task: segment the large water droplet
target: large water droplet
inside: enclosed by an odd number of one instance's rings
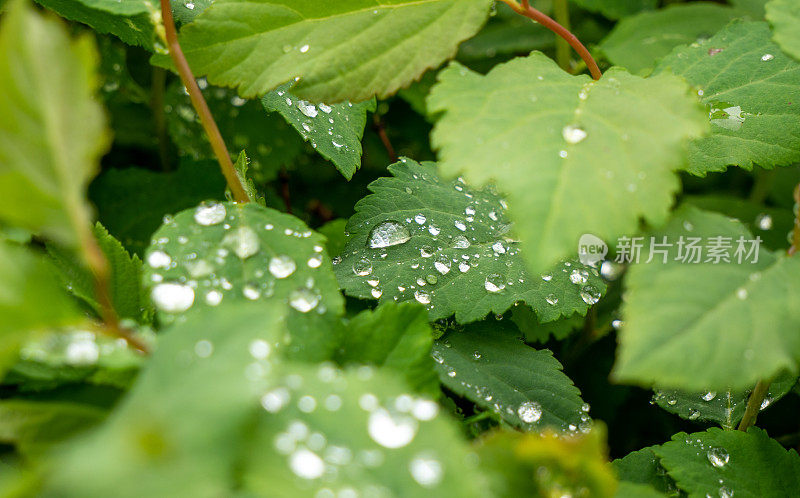
[[[419,291],[415,291],[414,298],[415,296],[415,300],[422,304],[429,304],[430,302],[430,295],[424,292]]]
[[[523,422],[528,423],[532,423],[536,422],[540,419],[542,415],[542,411],[541,407],[538,403],[531,401],[526,401],[519,406],[517,413],[519,417]]]
[[[320,300],[319,294],[306,288],[301,288],[294,291],[290,294],[289,301],[290,305],[295,309],[301,312],[305,313],[315,308],[318,304]]]
[[[253,229],[247,226],[241,226],[225,235],[222,242],[222,245],[229,248],[241,259],[246,259],[252,256],[258,252],[260,248],[260,243],[257,235]]]
[[[180,313],[190,309],[194,301],[195,295],[194,290],[189,286],[176,283],[162,283],[155,286],[151,292],[151,298],[158,309],[163,312],[172,313]]]
[[[393,449],[403,447],[407,445],[412,441],[416,434],[418,426],[416,419],[408,416],[396,414],[391,414],[383,408],[375,409],[370,415],[368,422],[368,432],[371,438],[377,443],[384,447]]]
[[[268,266],[270,273],[278,279],[282,279],[286,278],[294,273],[296,269],[296,263],[292,258],[286,255],[281,255],[271,258]]]
[[[224,220],[227,213],[224,205],[216,202],[205,202],[196,208],[194,214],[194,218],[197,223],[201,225],[207,226],[219,224]]]
[[[306,116],[310,118],[314,118],[318,115],[318,111],[314,105],[302,100],[297,103],[297,105],[300,111]]]
[[[373,270],[373,266],[371,261],[366,258],[361,258],[353,264],[353,271],[355,275],[362,276],[367,276],[371,274]]]
[[[716,396],[716,392],[710,391],[701,396],[703,400],[708,402],[713,400]]]
[[[417,456],[409,463],[409,470],[415,481],[424,487],[434,487],[440,483],[442,479],[443,471],[441,463],[435,459],[422,456]]]
[[[435,268],[440,274],[445,275],[450,271],[451,267],[451,262],[447,257],[441,256],[436,259],[434,263]]]
[[[562,135],[565,141],[571,144],[576,144],[582,142],[587,136],[587,132],[581,128],[577,126],[573,125],[567,125],[562,130]]]
[[[370,233],[368,240],[369,247],[374,248],[381,248],[388,247],[405,243],[411,238],[409,232],[405,227],[399,223],[394,221],[385,221],[374,227]]]
[[[485,280],[485,289],[489,292],[493,293],[497,293],[501,291],[505,288],[505,284],[502,277],[498,274],[492,274],[487,276]]]
[[[710,448],[707,453],[707,457],[710,463],[715,467],[720,468],[724,466],[728,463],[730,457],[728,453],[724,449],[720,448]]]
[[[471,244],[469,240],[463,235],[457,235],[453,240],[453,248],[461,249],[465,249],[469,248]]]
[[[587,305],[592,305],[596,304],[599,300],[601,296],[600,292],[590,285],[585,285],[580,293],[581,298]]]
[[[166,253],[162,251],[152,251],[147,257],[147,261],[148,265],[152,268],[167,268],[172,262],[171,257]]]

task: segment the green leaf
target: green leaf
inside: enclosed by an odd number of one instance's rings
[[[786,53],[790,54],[796,59],[800,59],[800,4],[792,0],[772,0],[766,6],[766,18],[773,25],[774,31],[774,39]]]
[[[367,364],[386,367],[395,370],[404,376],[408,385],[417,391],[432,395],[439,395],[439,385],[430,354],[433,342],[433,333],[430,327],[425,309],[416,303],[399,303],[387,302],[372,310],[363,311],[354,317],[341,330],[340,339],[334,359],[339,365]]]
[[[196,161],[185,159],[180,162],[177,171],[167,173],[155,172],[141,168],[110,169],[99,176],[91,186],[91,196],[99,211],[102,224],[133,253],[142,254],[149,243],[152,235],[161,224],[164,216],[195,206],[204,200],[224,197],[226,183],[216,162]]]
[[[292,166],[303,150],[303,142],[291,128],[279,117],[265,113],[259,101],[242,99],[232,90],[207,86],[205,80],[201,79],[200,84],[204,87],[203,94],[232,156],[237,156],[242,150],[246,150],[251,162],[252,173],[257,181],[262,182],[275,179],[280,168]],[[215,159],[212,149],[189,98],[180,82],[175,82],[167,91],[165,104],[168,130],[171,138],[182,154],[198,159]]]
[[[482,462],[490,477],[494,496],[501,498],[514,498],[524,496],[571,496],[582,495],[600,498],[614,497],[617,483],[607,459],[607,451],[605,447],[605,431],[597,426],[588,434],[566,436],[547,432],[543,434],[510,432],[497,432],[483,439],[477,449]]]
[[[176,21],[180,24],[186,24],[194,20],[196,16],[201,13],[214,3],[214,0],[197,0],[193,1],[187,0],[170,0],[171,7]]]
[[[529,306],[515,306],[512,310],[511,319],[519,329],[523,336],[526,342],[535,342],[546,343],[551,337],[556,340],[563,340],[574,332],[582,327],[585,322],[585,318],[578,314],[546,323],[540,323],[534,311]]]
[[[245,427],[256,412],[259,397],[268,389],[267,373],[273,366],[272,357],[285,329],[284,306],[274,301],[255,306],[239,303],[228,303],[216,309],[208,308],[186,316],[186,320],[172,327],[161,337],[158,347],[129,394],[108,420],[96,430],[62,448],[44,480],[44,493],[60,496],[114,496],[125,497],[160,496],[228,496],[233,494],[233,465],[246,441]]]
[[[749,396],[751,391],[727,391],[718,393],[714,391],[697,392],[691,393],[673,390],[656,390],[652,399],[662,408],[687,420],[712,421],[719,424],[726,429],[734,429],[743,417]],[[762,404],[761,410],[766,409],[790,391],[797,381],[797,375],[789,374],[784,372],[770,384],[769,390]]]
[[[99,33],[116,35],[120,40],[130,45],[139,46],[151,51],[155,50],[157,36],[154,21],[156,15],[160,16],[160,10],[156,5],[147,0],[35,0],[41,5],[55,12],[66,19],[86,24]]]
[[[476,35],[459,46],[458,60],[476,61],[483,59],[492,59],[498,56],[512,56],[537,50],[543,50],[552,46],[555,38],[550,30],[516,13],[506,4],[500,2],[496,3],[496,12]]]
[[[31,331],[72,324],[80,322],[82,318],[67,294],[63,292],[54,274],[54,269],[42,258],[29,252],[25,249],[0,241],[0,316],[4,317],[0,323],[0,373],[7,369],[15,357],[18,349]]]
[[[476,33],[488,16],[491,0],[343,0],[307,3],[287,0],[219,0],[181,31],[181,42],[185,53],[196,74],[207,74],[211,83],[236,87],[242,97],[255,97],[295,78],[301,78],[292,91],[299,97],[314,101],[339,102],[344,100],[365,101],[376,95],[380,98],[388,97],[455,54],[458,44]]]
[[[322,103],[315,105],[299,99],[290,92],[293,82],[280,86],[277,90],[267,93],[260,101],[268,111],[278,112],[307,141],[311,143],[313,147],[320,155],[334,163],[337,169],[349,180],[361,165],[362,146],[361,141],[366,123],[367,112],[374,112],[376,107],[375,99],[355,104],[348,102],[330,105]]]
[[[96,172],[100,157],[109,144],[103,112],[94,96],[97,80],[95,73],[97,56],[93,41],[87,36],[71,40],[62,22],[43,16],[20,0],[11,5],[0,26],[0,94],[5,95],[0,101],[0,219],[42,234],[68,246],[76,246],[90,218],[89,208],[84,199],[86,187]]]
[[[160,318],[168,322],[192,310],[212,308],[229,301],[259,302],[281,301],[293,309],[289,321],[293,336],[291,350],[298,354],[308,354],[317,359],[329,357],[328,349],[335,343],[335,337],[328,334],[320,323],[342,315],[343,301],[328,257],[324,250],[324,238],[313,232],[299,219],[253,203],[243,204],[210,202],[179,213],[165,223],[153,236],[153,241],[145,256],[144,280]]]
[[[458,322],[465,323],[481,319],[489,313],[502,313],[518,302],[525,302],[535,309],[540,321],[545,322],[576,313],[584,314],[605,290],[605,285],[594,270],[574,262],[564,262],[543,275],[530,275],[520,255],[519,244],[513,239],[505,213],[505,202],[490,188],[472,189],[460,180],[446,181],[440,178],[433,163],[420,164],[405,158],[388,169],[395,176],[378,179],[368,187],[374,193],[357,202],[356,213],[348,223],[349,240],[335,270],[341,286],[348,295],[363,298],[379,298],[382,302],[415,300],[426,305],[431,320],[448,317],[454,314]]]
[[[285,374],[261,400],[268,414],[259,425],[244,456],[243,486],[256,495],[280,498],[325,495],[323,489],[346,490],[380,490],[381,495],[402,497],[435,496],[459,498],[490,496],[483,474],[477,466],[477,461],[461,437],[457,428],[433,401],[416,395],[397,382],[395,375],[365,367],[343,372],[324,365],[318,367],[288,368]]]
[[[439,80],[428,100],[430,111],[446,113],[435,125],[431,142],[440,152],[440,169],[445,176],[464,172],[466,180],[476,186],[495,181],[498,188],[509,195],[510,213],[525,249],[524,255],[532,272],[542,272],[565,256],[574,254],[581,234],[592,233],[607,240],[635,231],[642,217],[655,225],[664,221],[679,183],[673,171],[681,166],[685,158],[682,146],[687,138],[698,136],[709,127],[702,109],[688,93],[688,87],[678,78],[662,75],[644,80],[612,67],[600,81],[594,82],[587,76],[570,76],[542,53],[498,65],[484,77],[456,64],[439,73]]]
[[[246,151],[243,150],[239,155],[234,165],[238,179],[243,186],[250,202],[254,202],[262,206],[266,205],[265,200],[263,195],[259,194],[257,189],[252,179],[248,175],[249,164],[250,160],[247,156]]]
[[[588,431],[591,427],[591,420],[588,414],[589,405],[583,403],[579,391],[562,371],[562,367],[549,350],[537,350],[528,346],[518,338],[514,328],[503,323],[490,321],[473,324],[462,330],[452,330],[434,344],[433,354],[441,383],[455,393],[465,397],[483,409],[492,411],[513,426],[532,431],[540,431],[546,427],[573,433]]]
[[[105,414],[104,410],[92,406],[66,402],[47,402],[16,399],[2,399],[0,403],[0,442],[17,445],[25,453],[39,453],[49,445],[64,440],[78,432],[83,431],[101,421]]]
[[[620,346],[613,376],[617,380],[693,391],[743,389],[751,387],[760,379],[771,378],[783,369],[797,373],[800,356],[800,338],[793,331],[800,328],[800,312],[794,304],[800,297],[800,258],[783,256],[760,248],[756,263],[753,254],[747,256],[754,238],[738,221],[687,206],[678,210],[666,227],[650,235],[660,243],[665,236],[671,245],[664,264],[660,255],[649,264],[641,263],[630,266],[626,279],[626,298],[622,308],[624,325],[619,334]],[[710,247],[717,246],[731,261],[716,260],[710,250],[702,251],[699,263],[677,261],[680,236],[689,244],[689,237],[700,238],[696,245]],[[745,253],[736,254],[740,240]],[[716,245],[712,237],[722,237]],[[690,254],[684,249],[682,257]]]
[[[141,287],[142,262],[137,255],[131,257],[125,248],[98,222],[93,231],[99,247],[108,261],[110,272],[110,292],[114,309],[121,318],[129,318],[146,322],[152,312],[148,298],[144,296]],[[50,244],[48,251],[58,268],[63,285],[74,295],[85,302],[100,316],[101,310],[96,298],[96,292],[94,278],[89,271],[69,252]]]
[[[662,464],[676,481],[679,487],[694,496],[706,496],[779,497],[790,496],[800,488],[800,458],[795,450],[786,451],[777,441],[770,439],[763,430],[754,427],[746,431],[725,431],[715,428],[694,434],[679,433],[673,436],[672,441],[654,449]]]
[[[611,463],[620,481],[638,484],[647,486],[656,491],[668,495],[673,495],[677,490],[675,483],[666,473],[654,451],[658,447],[653,446],[632,452],[620,459],[615,460]]]
[[[763,18],[765,11],[765,6],[770,0],[730,0],[731,4],[740,9],[748,12],[752,15],[759,19]]]
[[[571,0],[575,3],[588,10],[601,13],[611,19],[619,19],[636,13],[645,10],[652,10],[656,8],[657,4],[657,0]]]
[[[702,101],[709,110],[712,132],[709,136],[693,141],[690,146],[688,172],[702,176],[712,171],[723,171],[729,164],[751,169],[754,164],[767,168],[790,164],[800,159],[800,106],[796,105],[800,98],[800,65],[785,55],[771,39],[770,27],[764,22],[752,23],[735,21],[712,38],[692,45],[677,48],[656,67],[656,73],[671,72],[684,78],[697,88]]]
[[[663,498],[665,495],[657,491],[650,486],[623,481],[623,482],[618,483],[617,491],[614,498]]]
[[[633,73],[639,74],[649,72],[661,58],[669,54],[675,47],[709,37],[727,25],[730,21],[741,13],[729,7],[712,3],[700,2],[687,4],[675,4],[654,12],[645,12],[626,18],[619,22],[608,36],[604,39],[599,48],[613,64],[625,67]]]

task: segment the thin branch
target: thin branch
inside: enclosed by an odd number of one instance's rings
[[[592,76],[595,80],[599,80],[603,76],[597,64],[585,46],[567,29],[540,11],[530,6],[528,0],[523,0],[521,5],[514,0],[501,0],[519,14],[531,19],[554,32],[566,41],[577,52],[587,65]]]
[[[382,142],[390,158],[390,162],[394,163],[398,161],[398,157],[392,144],[386,132],[384,123],[381,116],[376,112],[373,116],[374,128]]]
[[[225,178],[236,202],[245,203],[250,202],[244,187],[239,179],[227,148],[216,123],[205,100],[178,42],[177,33],[169,0],[160,0],[161,11],[169,53],[174,63],[207,135]]]
[[[770,381],[766,381],[762,380],[757,383],[749,397],[744,415],[738,427],[738,430],[743,431],[747,431],[747,429],[755,424],[758,413],[760,412],[761,406],[768,392]]]

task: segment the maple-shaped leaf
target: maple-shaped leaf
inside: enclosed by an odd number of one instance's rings
[[[800,159],[800,96],[800,65],[788,56],[773,42],[767,23],[734,21],[710,39],[687,46],[678,47],[657,66],[655,73],[671,72],[684,78],[695,87],[702,101],[707,107],[712,132],[709,136],[693,141],[690,146],[688,171],[699,176],[734,165],[749,169],[756,165],[766,168],[790,164]]]
[[[473,186],[495,182],[498,189],[509,195],[510,214],[525,249],[525,256],[532,271],[542,272],[562,258],[575,254],[581,234],[590,233],[608,240],[636,230],[642,217],[656,225],[666,220],[673,197],[679,186],[674,170],[683,166],[686,158],[684,147],[687,138],[700,136],[708,127],[706,115],[684,82],[670,74],[644,79],[617,68],[609,69],[600,81],[593,81],[587,76],[570,76],[543,54],[537,53],[496,66],[485,77],[455,63],[439,74],[439,80],[428,100],[430,111],[443,113],[432,133],[433,145],[439,150],[440,168],[444,175],[462,174]]]
[[[574,261],[560,263],[541,274],[534,274],[528,271],[521,255],[520,245],[514,238],[506,213],[506,203],[492,188],[474,189],[460,180],[450,181],[441,179],[433,163],[418,163],[405,158],[388,169],[395,176],[378,179],[368,187],[374,192],[357,203],[356,213],[348,222],[349,241],[335,267],[338,280],[347,294],[361,298],[402,301],[415,300],[426,306],[431,320],[453,316],[462,323],[478,320],[490,313],[503,313],[516,303],[523,302],[535,309],[539,321],[547,322],[576,313],[582,314],[601,297],[606,287],[596,270]]]

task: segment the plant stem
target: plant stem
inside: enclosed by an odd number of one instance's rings
[[[150,102],[158,144],[160,161],[163,170],[170,171],[169,150],[169,145],[166,128],[166,120],[164,108],[164,101],[167,70],[159,67],[153,66],[152,70],[151,87],[151,95]]]
[[[391,164],[398,161],[398,157],[392,144],[386,132],[384,123],[381,116],[376,111],[373,115],[374,128],[382,142],[389,156]]]
[[[749,397],[744,415],[738,427],[738,430],[743,431],[747,431],[748,428],[754,425],[758,414],[769,389],[770,381],[761,380],[757,383]]]
[[[110,278],[108,262],[90,230],[84,224],[81,228],[81,244],[83,253],[93,277],[96,294],[105,331],[110,335],[122,338],[132,347],[145,354],[150,354],[149,347],[120,324],[118,316],[113,306],[108,283]]]
[[[160,0],[161,11],[165,32],[165,36],[169,53],[176,67],[209,140],[230,189],[236,202],[245,203],[250,202],[246,192],[237,174],[229,153],[221,134],[184,55],[179,44],[175,25],[169,0]]]
[[[562,69],[568,72],[572,73],[571,60],[571,54],[570,47],[566,40],[560,36],[556,38],[556,61]],[[571,30],[568,4],[567,0],[554,0],[554,16],[556,21],[567,30]]]
[[[792,243],[787,253],[791,256],[795,254],[800,248],[800,211],[799,211],[795,218],[794,226],[792,234]],[[800,184],[798,184],[794,191],[794,198],[796,205],[800,210]]]
[[[560,24],[540,11],[530,6],[528,0],[523,0],[521,5],[514,0],[501,0],[519,14],[529,18],[535,21],[554,32],[566,41],[580,56],[584,60],[594,80],[598,80],[603,76],[594,59],[584,45],[570,31]]]

